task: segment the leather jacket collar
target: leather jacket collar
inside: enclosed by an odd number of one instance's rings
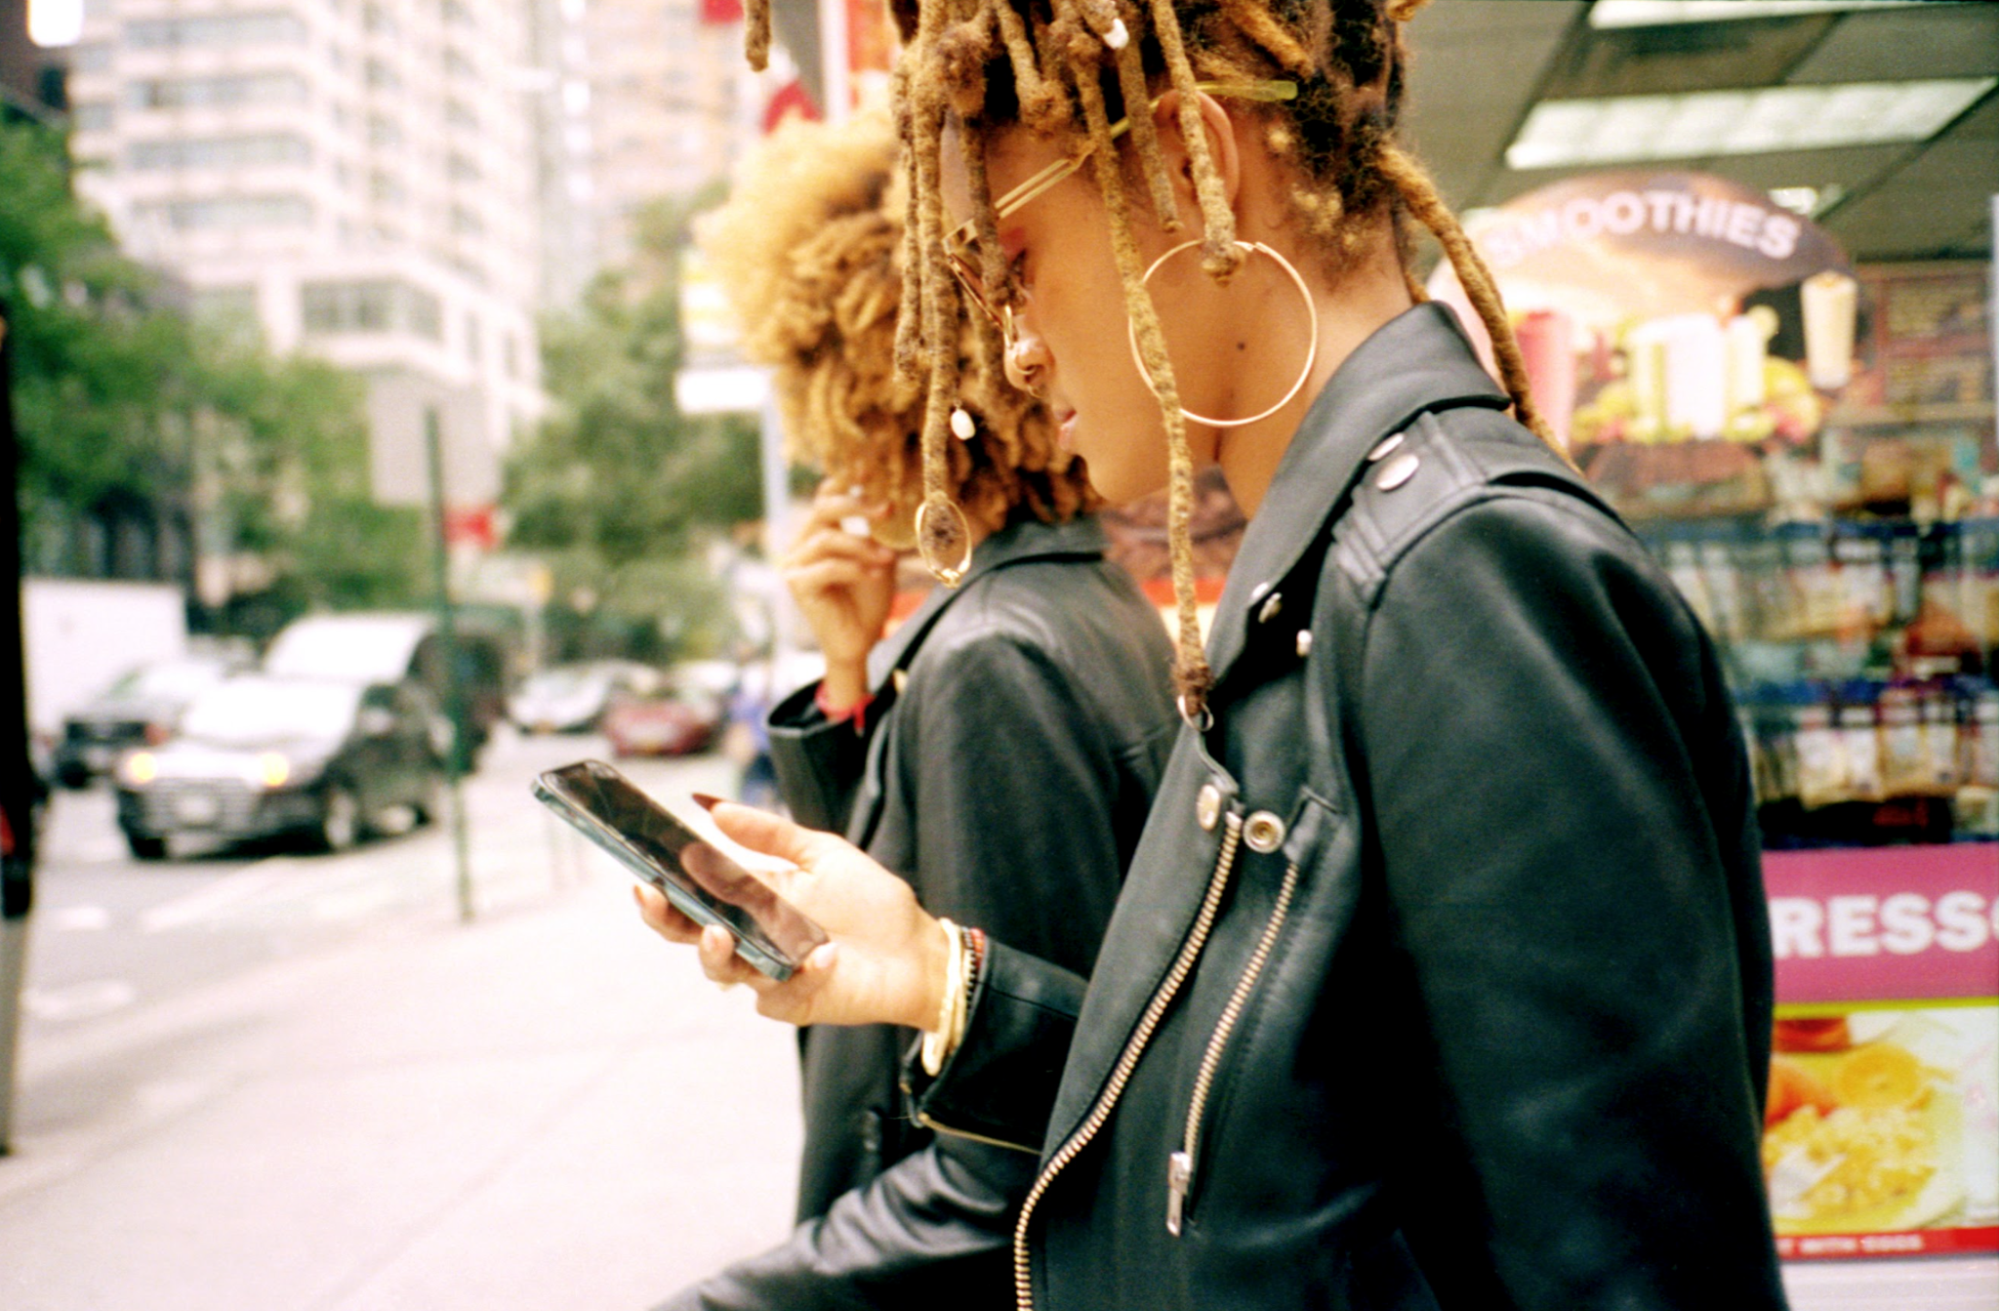
[[[1208,657],[1218,685],[1244,649],[1249,608],[1290,571],[1343,498],[1373,446],[1422,412],[1461,403],[1503,409],[1511,403],[1506,393],[1483,368],[1452,311],[1433,302],[1413,307],[1376,331],[1344,361],[1310,408],[1286,451],[1264,501],[1252,519],[1230,573],[1211,628]]]
[[[968,592],[977,578],[1001,568],[1024,561],[1066,557],[1099,558],[1104,554],[1109,540],[1095,515],[1082,515],[1060,523],[1046,524],[1028,512],[1018,512],[1007,524],[977,545],[968,572],[956,588],[937,586],[888,639],[878,644],[868,659],[869,686],[879,699],[889,688],[895,671],[906,666],[929,629],[954,601]]]

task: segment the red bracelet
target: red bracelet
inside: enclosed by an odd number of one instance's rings
[[[815,706],[831,725],[852,721],[857,733],[865,732],[866,712],[874,698],[871,693],[865,694],[858,700],[842,710],[836,711],[828,704],[826,684],[822,681],[815,692],[813,700]]]

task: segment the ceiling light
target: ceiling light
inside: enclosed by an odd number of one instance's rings
[[[1546,101],[1537,104],[1506,153],[1507,167],[1518,170],[1684,159],[1928,140],[1999,82],[1997,77],[1707,91],[1682,94]]]
[[[1768,192],[1774,202],[1784,208],[1808,218],[1816,218],[1844,198],[1847,190],[1841,184],[1831,183],[1822,187],[1802,186],[1773,188]]]
[[[1599,0],[1589,11],[1590,26],[1600,29],[1651,26],[1789,16],[1834,11],[1879,10],[1928,2],[1932,0]]]

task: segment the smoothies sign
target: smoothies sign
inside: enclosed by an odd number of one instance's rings
[[[1572,178],[1521,197],[1467,225],[1500,286],[1519,337],[1533,392],[1552,427],[1591,478],[1626,514],[1758,511],[1780,498],[1787,465],[1812,460],[1828,402],[1851,379],[1859,296],[1847,259],[1821,229],[1755,191],[1704,173],[1617,171]],[[1490,363],[1489,344],[1447,263],[1432,280],[1432,294],[1454,306]]]
[[[1999,850],[1986,843],[1928,847],[1770,853],[1765,857],[1779,1006],[1762,1152],[1781,1252],[1788,1259],[1999,1250]]]

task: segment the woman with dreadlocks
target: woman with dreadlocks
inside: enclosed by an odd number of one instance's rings
[[[701,242],[744,325],[746,352],[773,368],[792,455],[828,475],[781,569],[826,658],[825,677],[775,706],[767,724],[781,795],[800,822],[837,831],[911,881],[922,902],[1077,972],[1088,972],[1174,736],[1169,644],[1157,612],[1122,568],[1105,560],[1106,539],[1081,461],[1060,450],[1048,411],[975,362],[962,379],[946,477],[977,542],[958,586],[938,589],[883,641],[897,563],[920,499],[921,390],[894,375],[902,216],[894,130],[884,115],[836,128],[793,120],[740,168],[729,203],[703,220]],[[988,1288],[964,1310],[1007,1302],[1003,1243],[1009,1212],[1033,1177],[1032,1155],[955,1138],[938,1142],[901,1110],[897,1073],[912,1032],[888,1025],[812,1026],[801,1032],[805,1129],[796,1232],[788,1243],[686,1291],[669,1306],[801,1308],[835,1292],[915,1300],[950,1285]],[[1030,833],[1012,829],[1020,812],[1045,817]]]
[[[929,381],[928,450],[941,450],[957,367],[947,330],[960,295],[989,312],[989,348],[1052,409],[1110,500],[1169,486],[1180,561],[1192,467],[1216,460],[1251,521],[1202,651],[1183,565],[1178,679],[1184,728],[1088,980],[926,909],[843,841],[735,807],[715,811],[725,832],[796,866],[774,881],[833,936],[789,982],[771,985],[649,897],[644,914],[665,937],[695,943],[711,977],[751,981],[764,1014],[815,1024],[892,1018],[927,1031],[909,1075],[914,1112],[939,1128],[1038,1149],[1041,1165],[1013,1224],[1014,1292],[1022,1308],[1781,1308],[1758,1145],[1771,1019],[1771,961],[1748,772],[1713,648],[1660,569],[1542,436],[1504,310],[1473,249],[1395,134],[1412,0],[912,0],[898,98],[912,181],[905,361]],[[1500,385],[1484,372],[1450,311],[1422,301],[1403,242],[1413,224],[1438,237],[1495,344]],[[933,566],[953,565],[965,535],[939,476],[931,477],[919,524]]]

